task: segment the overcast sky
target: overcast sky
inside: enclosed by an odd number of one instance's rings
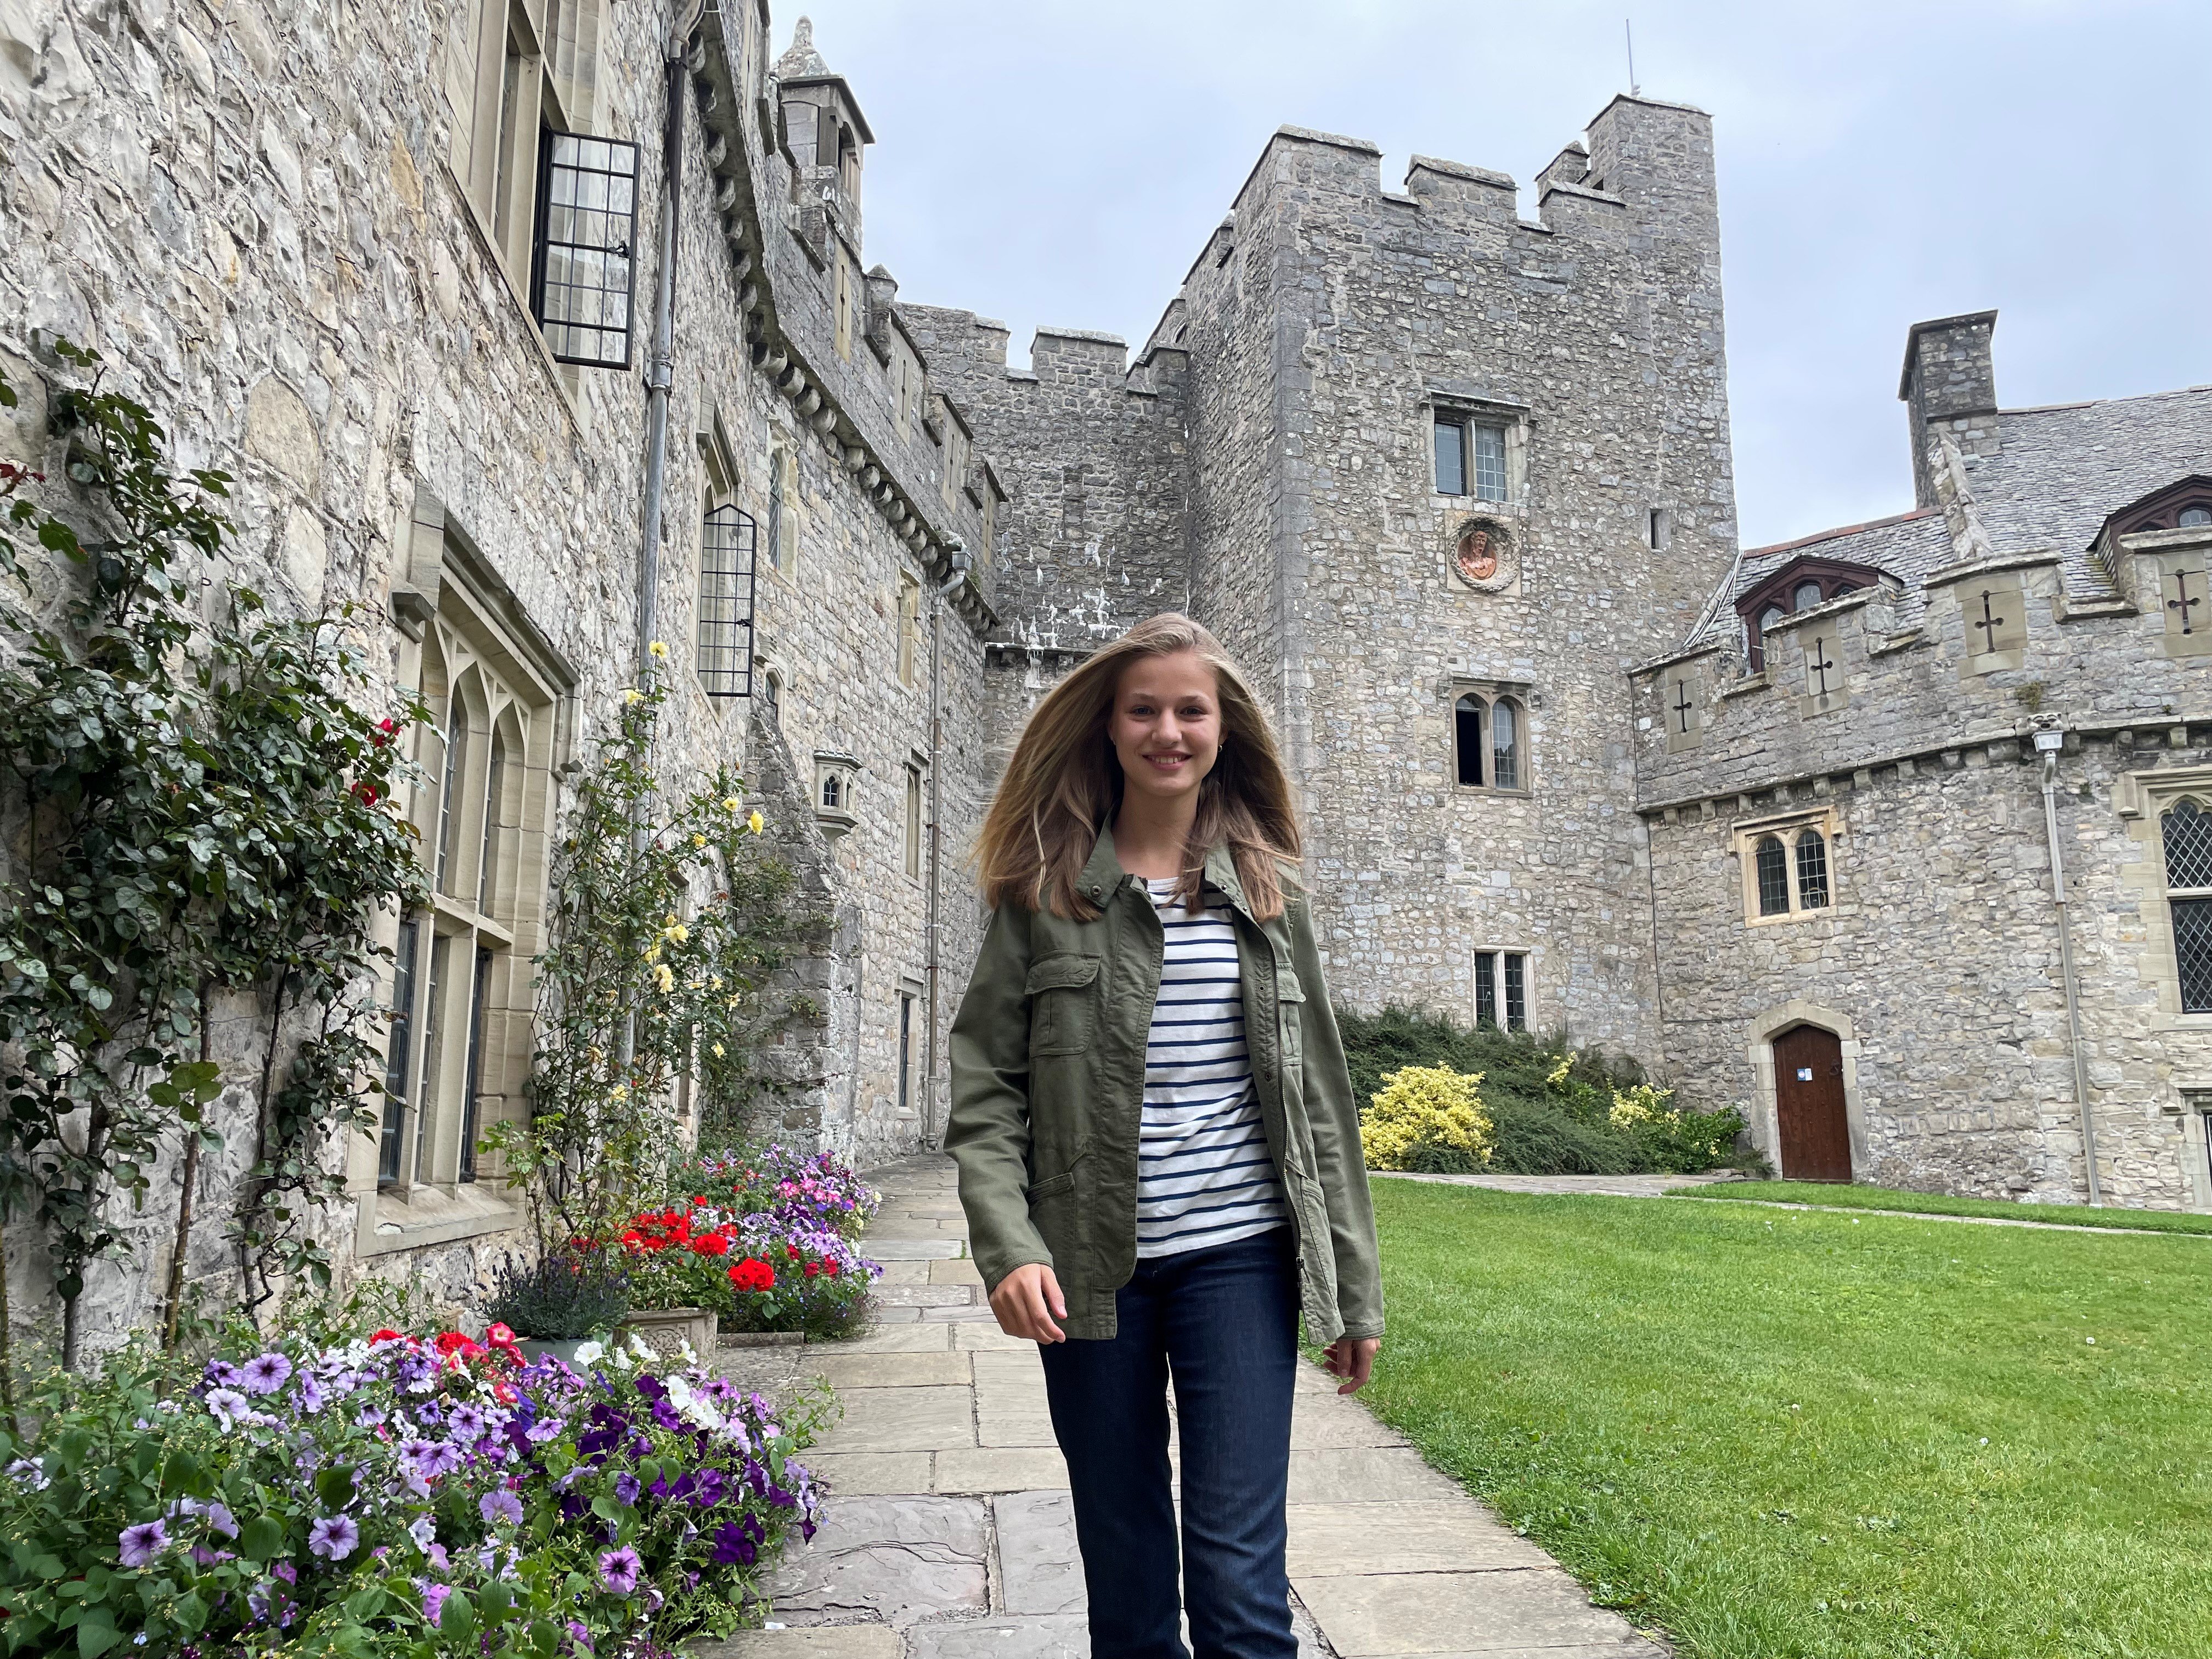
[[[1646,94],[1697,104],[1716,117],[1736,472],[1744,544],[1773,542],[1911,507],[1902,406],[1894,399],[1905,327],[1916,319],[1996,307],[1998,395],[2007,407],[2130,395],[2212,380],[2212,4],[2204,0],[1978,3],[1966,0],[1669,3],[1261,0],[810,0],[818,49],[853,85],[878,140],[866,158],[866,252],[891,269],[908,300],[968,307],[1010,324],[1018,362],[1039,323],[1145,337],[1277,125],[1297,124],[1376,141],[1392,190],[1415,152],[1506,170],[1522,183],[1522,213],[1534,216],[1533,175],[1627,82],[1623,14],[1633,19],[1636,76]],[[787,44],[798,6],[776,0],[775,51]]]

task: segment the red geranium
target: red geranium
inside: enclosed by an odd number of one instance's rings
[[[709,1233],[692,1238],[690,1242],[690,1247],[695,1253],[707,1256],[720,1256],[727,1253],[730,1241],[717,1233]]]
[[[823,1271],[829,1276],[834,1278],[837,1276],[839,1270],[838,1262],[833,1258],[825,1258],[822,1264]]]
[[[727,1273],[734,1287],[742,1291],[757,1291],[773,1289],[775,1280],[775,1270],[766,1261],[756,1257],[748,1257],[731,1267]]]
[[[817,1276],[820,1270],[819,1264],[813,1262],[807,1262],[805,1266],[804,1271],[805,1276],[811,1279]]]
[[[786,1249],[788,1259],[794,1261],[799,1260],[801,1253],[796,1246],[787,1243]]]

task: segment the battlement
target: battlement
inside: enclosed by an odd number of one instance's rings
[[[1098,380],[1127,377],[1127,346],[1122,336],[1099,331],[1040,326],[1032,333],[1031,370],[1042,380],[1075,379]]]

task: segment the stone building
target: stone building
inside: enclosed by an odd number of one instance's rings
[[[1897,517],[1741,553],[1680,646],[1632,672],[1640,813],[1648,830],[1665,1061],[1691,1096],[1737,1101],[1783,1171],[2006,1197],[2212,1208],[2212,684],[2207,684],[2206,564],[2212,550],[2212,389],[2017,410],[1999,407],[1991,352],[1993,312],[1915,325],[1903,367],[1916,505]]]
[[[927,1143],[941,1127],[943,1034],[983,919],[962,864],[1002,756],[1037,695],[1103,639],[1168,607],[1212,625],[1267,688],[1312,812],[1310,871],[1337,995],[1357,1006],[1404,1001],[1632,1050],[1705,1100],[1740,1100],[1787,1168],[1773,1055],[1838,1067],[1848,1171],[1979,1191],[2083,1192],[2077,1054],[2108,1198],[2211,1206],[2191,1053],[2202,897],[2165,879],[2212,718],[2192,690],[2207,541],[2186,479],[2212,471],[2205,393],[2050,411],[1997,411],[1984,316],[1922,326],[1907,362],[1917,510],[1787,549],[1736,551],[1711,119],[1684,106],[1618,97],[1537,176],[1532,218],[1504,174],[1422,156],[1387,191],[1374,145],[1291,126],[1275,132],[1140,349],[1086,330],[1042,329],[1017,370],[1001,324],[908,300],[860,239],[869,123],[801,20],[779,56],[763,0],[398,0],[370,14],[330,2],[62,0],[0,11],[0,353],[27,399],[0,431],[8,456],[52,461],[39,398],[57,337],[84,343],[170,424],[180,459],[235,474],[236,575],[295,611],[363,604],[393,678],[432,704],[412,799],[441,896],[431,911],[392,921],[392,1113],[347,1153],[352,1206],[330,1230],[356,1264],[424,1272],[459,1301],[519,1220],[469,1133],[524,1111],[548,855],[569,776],[659,638],[677,687],[663,765],[678,779],[741,765],[823,927],[799,979],[814,1012],[769,1054],[771,1129],[867,1163]],[[163,1169],[134,1260],[100,1290],[114,1329],[149,1315],[178,1172]],[[2069,936],[2051,905],[2036,732],[2059,734],[2053,809],[2073,884]],[[220,1052],[258,1053],[261,1010],[224,1009]],[[208,1206],[237,1178],[238,1152],[205,1169]],[[196,1276],[226,1267],[212,1227]]]

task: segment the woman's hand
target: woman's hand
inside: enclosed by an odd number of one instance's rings
[[[1340,1395],[1357,1393],[1370,1379],[1375,1358],[1380,1347],[1380,1339],[1341,1337],[1325,1349],[1325,1368],[1330,1375],[1348,1379],[1339,1388]]]
[[[1054,1320],[1064,1321],[1067,1316],[1064,1299],[1051,1267],[1032,1262],[1013,1269],[990,1294],[989,1302],[1002,1329],[1007,1334],[1046,1344],[1066,1340],[1065,1334]]]

